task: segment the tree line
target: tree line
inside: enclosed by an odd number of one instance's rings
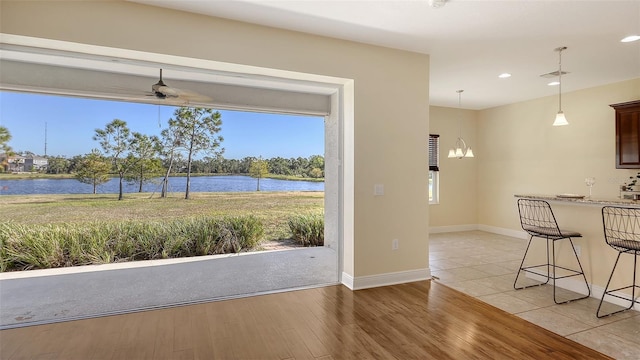
[[[291,158],[275,157],[263,160],[268,164],[269,174],[307,178],[323,178],[324,160],[323,156],[319,155],[314,155],[307,158],[303,157]],[[252,163],[260,159],[259,157],[245,157],[241,159],[228,159],[221,156],[205,156],[200,159],[193,160],[192,165],[192,172],[202,174],[248,174]],[[45,172],[49,174],[71,174],[75,172],[79,162],[87,155],[77,155],[69,158],[62,156],[46,156],[49,164]],[[174,160],[172,174],[182,174],[186,173],[186,160],[180,157]],[[162,161],[162,159],[158,159],[161,168],[165,170],[166,166]]]
[[[96,129],[93,138],[100,145],[89,153],[68,158],[61,156],[47,156],[48,165],[45,171],[50,174],[73,174],[79,181],[92,185],[95,194],[97,186],[106,182],[115,174],[119,180],[119,199],[123,199],[123,182],[136,183],[142,192],[143,184],[161,176],[162,180],[161,198],[167,196],[168,182],[171,174],[186,174],[185,199],[189,199],[191,174],[247,174],[258,179],[256,190],[260,190],[260,179],[270,174],[299,177],[316,178],[324,178],[324,158],[319,155],[286,159],[281,157],[266,159],[259,157],[246,157],[242,159],[227,159],[223,157],[224,150],[221,146],[223,138],[217,134],[221,131],[222,121],[220,112],[204,108],[179,107],[168,121],[168,127],[162,131],[160,136],[150,136],[136,132],[131,132],[124,120],[114,119],[102,129]],[[0,148],[6,147],[5,151],[10,152],[7,144],[10,136],[5,127],[0,133]],[[196,158],[199,153],[204,153],[204,157]]]

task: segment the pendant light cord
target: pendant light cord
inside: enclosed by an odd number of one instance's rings
[[[559,51],[559,111],[561,111],[562,107],[562,61],[561,59],[562,55],[562,49],[563,51],[562,47]]]
[[[568,48],[566,47],[560,47],[555,50],[559,52],[559,73],[558,71],[559,83],[559,112],[563,111],[562,110],[562,51]]]
[[[462,138],[461,134],[462,126],[462,119],[460,115],[461,109],[461,95],[464,90],[457,90],[458,95],[459,99],[458,104],[459,115],[458,113],[459,119],[459,138]]]

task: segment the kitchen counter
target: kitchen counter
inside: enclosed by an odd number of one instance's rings
[[[618,252],[611,248],[605,241],[603,230],[603,218],[601,209],[605,206],[612,206],[640,208],[640,201],[615,197],[611,198],[568,198],[545,194],[516,194],[515,198],[535,199],[548,201],[553,209],[554,216],[561,228],[580,232],[583,237],[573,238],[574,244],[577,248],[579,257],[588,282],[593,290],[592,295],[597,298],[601,295],[617,258]],[[615,283],[627,285],[633,282],[633,262],[626,259],[618,264],[614,278]],[[572,264],[575,260],[572,252],[565,247],[556,254],[559,263]],[[562,279],[559,286],[574,291],[581,291],[583,285],[574,279]],[[545,250],[540,246],[538,250],[534,252],[539,260],[544,261]],[[618,301],[620,306],[628,306],[628,303],[615,298],[607,297],[607,301]],[[517,221],[518,207],[514,206],[514,220]]]
[[[517,198],[522,198],[542,200],[557,202],[561,202],[570,204],[583,205],[610,206],[640,207],[640,200],[623,199],[617,198],[610,199],[602,198],[587,198],[559,197],[556,195],[525,194],[517,194],[513,196]]]

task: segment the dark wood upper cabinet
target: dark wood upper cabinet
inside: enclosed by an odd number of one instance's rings
[[[615,109],[616,141],[616,168],[621,169],[640,169],[640,100],[635,101],[609,105]]]

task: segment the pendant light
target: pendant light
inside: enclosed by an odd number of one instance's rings
[[[473,158],[474,156],[472,149],[468,146],[464,140],[461,135],[462,125],[462,120],[460,117],[460,124],[459,135],[453,148],[449,150],[448,158],[456,158],[460,159],[465,158]],[[458,96],[458,108],[461,109],[461,95],[464,90],[457,90]]]
[[[569,125],[569,124],[562,110],[562,62],[561,57],[562,51],[567,49],[567,47],[559,47],[555,49],[559,54],[559,67],[558,76],[559,98],[558,96],[559,102],[559,110],[556,116],[554,121],[553,126],[560,126]]]

